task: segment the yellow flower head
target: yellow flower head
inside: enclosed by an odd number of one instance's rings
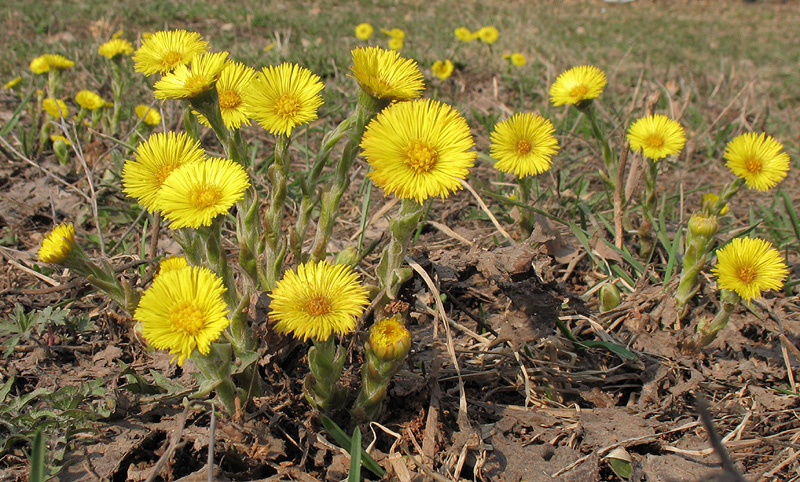
[[[296,64],[284,63],[276,67],[272,66],[265,67],[257,74],[244,94],[244,107],[252,118],[258,122],[264,129],[276,135],[290,136],[293,129],[316,119],[318,109],[323,103],[320,93],[324,86],[319,77],[307,69]]]
[[[155,203],[165,219],[171,221],[170,228],[175,229],[188,227],[193,228],[211,225],[214,218],[221,214],[227,213],[234,204],[243,198],[244,192],[250,185],[248,174],[240,164],[231,160],[214,158],[204,161],[185,164],[174,170],[164,182]]]
[[[200,148],[199,141],[192,140],[184,133],[169,132],[152,134],[148,139],[137,146],[136,153],[136,161],[126,160],[123,170],[123,180],[124,191],[130,197],[136,198],[139,204],[143,206],[151,213],[157,209],[158,196],[164,182],[175,169],[184,164],[202,161],[206,159],[205,151]]]
[[[678,154],[683,148],[686,142],[684,129],[678,122],[660,114],[654,114],[637,120],[630,126],[627,136],[632,150],[637,151],[641,149],[645,157],[655,160]]]
[[[69,139],[64,136],[60,135],[51,135],[50,138],[53,143],[58,142],[62,142],[67,146],[71,146],[71,143]]]
[[[247,112],[244,106],[243,99],[244,93],[248,91],[250,84],[257,74],[255,70],[241,63],[229,60],[220,74],[216,84],[216,88],[218,95],[218,101],[221,114],[225,126],[230,129],[239,129],[242,124],[250,125]],[[210,127],[207,119],[202,114],[195,112],[200,123]]]
[[[177,65],[172,71],[166,74],[154,84],[154,94],[156,98],[161,99],[171,98],[178,99],[194,97],[212,88],[225,67],[228,52],[221,52],[217,53],[206,53],[195,55],[188,66],[184,64]]]
[[[6,90],[12,89],[18,85],[21,82],[22,78],[21,76],[17,76],[4,84],[3,88]]]
[[[394,28],[389,30],[381,28],[381,32],[393,39],[397,39],[401,40],[401,41],[405,39],[406,35],[404,31],[398,28]]]
[[[409,100],[420,96],[424,88],[423,76],[415,60],[402,57],[397,51],[384,49],[377,47],[359,47],[351,51],[353,62],[351,69],[353,76],[363,91],[375,98],[391,100]]]
[[[45,57],[46,56],[40,56],[33,59],[30,63],[29,67],[32,72],[37,75],[45,73],[49,71],[50,67]]]
[[[478,38],[476,35],[471,32],[468,28],[464,27],[457,27],[454,32],[455,37],[460,41],[465,42],[470,42]]]
[[[42,100],[42,108],[51,116],[57,119],[62,117],[66,118],[69,114],[69,110],[65,102],[59,99],[47,98]]]
[[[95,110],[104,107],[106,103],[99,95],[91,91],[87,90],[81,90],[76,94],[75,98],[75,102],[80,106],[88,110]]]
[[[106,57],[111,60],[115,57],[123,55],[131,55],[133,52],[133,47],[130,41],[119,38],[113,38],[98,47],[98,54]]]
[[[512,64],[520,67],[525,65],[527,61],[525,55],[519,52],[514,52],[516,53],[511,54],[510,59]]]
[[[586,65],[572,68],[562,73],[551,86],[550,90],[551,102],[556,106],[568,104],[577,104],[583,101],[593,99],[599,96],[607,82],[604,72],[596,67]]]
[[[786,177],[790,164],[790,158],[787,153],[781,152],[783,145],[772,137],[765,134],[745,133],[733,139],[728,145],[724,154],[728,168],[737,176],[743,179],[750,189],[765,191],[775,186]]]
[[[474,144],[469,126],[464,118],[450,106],[428,98],[413,101],[396,103],[386,108],[369,123],[361,142],[365,157],[373,169],[369,176],[374,183],[383,189],[386,195],[393,194],[402,199],[413,199],[420,203],[433,196],[447,197],[450,193],[462,187],[462,181],[474,164],[476,153],[470,150]]]
[[[142,334],[149,344],[157,349],[167,349],[180,366],[196,348],[201,355],[207,355],[212,344],[229,324],[228,313],[223,297],[225,290],[221,279],[208,269],[200,267],[189,267],[185,269],[168,271],[154,278],[153,284],[144,292],[133,317],[142,324]]]
[[[493,44],[497,40],[499,36],[499,32],[495,27],[491,26],[484,26],[476,32],[477,37],[483,42],[487,44]]]
[[[74,226],[71,224],[61,224],[57,226],[43,239],[38,255],[39,260],[46,263],[52,263],[57,264],[63,262],[72,252],[75,245],[75,235]]]
[[[159,112],[155,109],[143,104],[135,106],[135,113],[138,118],[143,119],[143,123],[151,126],[155,126],[161,123],[161,116]]]
[[[372,26],[368,23],[362,23],[355,27],[355,35],[358,39],[367,41],[372,35],[374,30]]]
[[[370,327],[369,342],[369,347],[378,358],[383,361],[395,361],[402,360],[410,350],[411,346],[411,335],[399,317],[392,317],[377,322]]]
[[[209,46],[207,41],[203,40],[199,33],[182,30],[174,30],[172,31],[161,31],[142,36],[143,40],[142,45],[133,56],[135,71],[140,72],[147,76],[157,73],[169,73],[179,65],[188,64],[194,56],[206,52]]]
[[[550,169],[552,162],[551,157],[559,151],[559,144],[553,134],[555,129],[551,121],[540,116],[529,113],[517,113],[510,118],[497,124],[491,136],[490,155],[499,161],[494,166],[501,171],[515,174],[518,178],[541,173]]]
[[[767,241],[755,238],[735,238],[727,245],[717,251],[718,262],[711,271],[717,276],[719,288],[735,291],[742,299],[749,300],[760,296],[763,290],[771,289],[778,290],[782,288],[783,282],[788,276],[788,268],[779,252]]]
[[[185,256],[172,256],[162,259],[159,265],[159,269],[157,275],[160,275],[172,271],[185,268],[189,266],[188,262]]]
[[[398,51],[402,49],[404,45],[404,40],[401,38],[397,37],[393,37],[389,39],[388,44],[389,49],[396,51]]]
[[[74,61],[71,60],[61,55],[55,54],[45,54],[32,60],[29,67],[34,74],[40,74],[48,72],[50,69],[63,70],[74,66]]]
[[[454,69],[454,66],[451,60],[448,59],[444,61],[438,60],[433,63],[432,70],[433,74],[442,80],[449,78],[451,76]]]
[[[328,340],[332,334],[345,335],[355,328],[356,318],[362,314],[369,301],[366,290],[359,281],[358,274],[347,265],[340,264],[332,265],[325,260],[317,262],[310,262],[299,265],[296,271],[287,271],[271,293],[270,317],[277,321],[275,329],[281,332],[290,334],[296,338],[304,341],[310,338],[321,341]]]

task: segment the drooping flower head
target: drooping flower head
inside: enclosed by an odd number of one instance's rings
[[[284,63],[276,67],[272,66],[265,67],[257,74],[244,96],[244,106],[251,116],[255,120],[266,130],[276,135],[290,136],[293,129],[316,119],[318,109],[323,103],[320,92],[324,87],[319,77],[307,69],[296,64]]]
[[[783,145],[771,136],[765,134],[745,133],[733,139],[728,145],[724,154],[726,164],[736,176],[742,178],[750,189],[765,191],[775,186],[786,177],[790,164],[790,158],[787,153],[781,152]]]
[[[151,213],[158,209],[157,204],[158,195],[164,182],[173,170],[184,164],[202,161],[206,159],[205,151],[200,148],[199,142],[191,139],[184,133],[169,132],[152,134],[148,139],[137,146],[135,161],[127,160],[123,168],[123,180],[124,191],[130,197],[134,198]]]
[[[71,146],[72,145],[70,140],[66,137],[61,135],[52,135],[51,134],[50,139],[54,144],[58,142],[62,142],[63,143],[67,146]]]
[[[387,29],[381,28],[381,32],[391,38],[402,40],[404,40],[406,36],[405,32],[398,28]]]
[[[464,27],[459,27],[454,30],[454,34],[456,38],[460,41],[465,42],[470,42],[477,39],[477,35],[472,33],[468,28]]]
[[[185,268],[189,266],[188,262],[185,256],[179,255],[166,257],[160,261],[159,265],[159,269],[156,276],[163,274],[167,272]]]
[[[218,338],[231,321],[227,317],[226,304],[222,297],[225,290],[221,279],[208,269],[200,267],[189,267],[184,269],[172,270],[155,277],[152,286],[145,291],[134,314],[134,319],[142,323],[142,334],[149,344],[157,349],[166,349],[181,366],[195,349],[204,356],[209,353],[211,344]]]
[[[143,37],[142,45],[136,52],[133,57],[135,64],[134,68],[136,72],[140,72],[147,76],[159,73],[169,73],[179,65],[188,64],[194,56],[206,52],[209,46],[207,41],[203,40],[199,33],[182,30],[173,30],[171,31],[160,31]]]
[[[75,245],[75,233],[73,224],[58,224],[43,240],[38,255],[39,260],[46,263],[52,263],[57,264],[63,262],[72,252]]]
[[[767,241],[755,238],[735,238],[727,245],[717,251],[718,262],[711,271],[717,276],[719,288],[735,291],[742,299],[749,300],[761,296],[762,291],[769,289],[780,290],[783,285],[783,281],[788,277],[788,268],[779,252]]]
[[[185,164],[174,170],[164,182],[158,194],[156,205],[165,219],[171,221],[170,228],[175,229],[188,227],[193,228],[210,225],[216,216],[227,213],[234,204],[243,198],[244,192],[250,185],[248,174],[240,164],[231,160],[214,158],[203,161]]]
[[[666,116],[659,114],[655,114],[638,119],[630,126],[627,136],[632,150],[637,151],[641,149],[644,156],[656,161],[667,156],[678,154],[683,148],[686,142],[684,129],[678,122]]]
[[[410,350],[411,346],[411,336],[409,331],[405,327],[398,315],[397,317],[388,318],[381,320],[371,326],[369,334],[369,348],[381,361],[394,361],[403,360]]]
[[[559,149],[558,142],[553,134],[555,129],[551,121],[540,116],[529,113],[517,113],[510,118],[497,124],[491,136],[490,155],[499,161],[494,165],[498,170],[515,174],[518,178],[538,174],[550,169],[552,162],[551,157],[557,153]]]
[[[133,52],[133,45],[127,40],[119,38],[114,38],[98,46],[98,54],[99,54],[111,60],[118,56],[127,55],[131,55]]]
[[[94,92],[87,90],[80,90],[75,96],[75,102],[80,106],[88,110],[95,110],[104,107],[106,103],[104,99]]]
[[[494,43],[499,37],[499,33],[496,27],[490,26],[484,26],[476,32],[476,36],[483,42],[490,45]]]
[[[358,39],[367,41],[372,35],[374,30],[372,26],[368,23],[362,23],[355,27],[355,35]]]
[[[137,117],[144,120],[142,121],[148,125],[153,126],[157,125],[161,123],[161,116],[159,112],[155,109],[143,104],[135,106],[135,112]]]
[[[171,72],[167,73],[158,81],[154,85],[154,94],[156,98],[161,99],[171,98],[173,99],[192,98],[212,88],[225,67],[228,52],[220,52],[218,53],[206,53],[195,55],[188,65],[184,64],[177,65]]]
[[[368,124],[361,143],[366,158],[373,170],[369,175],[373,182],[384,190],[386,195],[393,194],[404,199],[414,199],[420,203],[433,196],[445,198],[453,191],[460,189],[462,180],[466,177],[476,158],[476,153],[470,150],[474,144],[469,126],[464,118],[449,105],[431,99],[420,99],[415,101],[395,103],[383,110]]]
[[[22,79],[21,75],[16,77],[10,80],[3,85],[3,89],[8,90],[12,89],[18,85],[21,81]]]
[[[323,260],[318,262],[310,262],[299,265],[296,271],[287,271],[271,293],[270,317],[277,321],[275,327],[278,331],[290,334],[296,338],[304,341],[310,338],[321,341],[328,340],[332,334],[345,335],[355,328],[356,318],[362,314],[369,301],[366,290],[359,281],[359,276],[347,265],[339,264],[333,265]]]
[[[220,74],[216,84],[219,106],[223,122],[228,129],[237,129],[243,125],[250,125],[247,112],[244,106],[243,99],[244,93],[248,91],[250,84],[256,75],[255,70],[239,62],[228,61]],[[202,114],[195,112],[200,123],[210,127],[207,119]]]
[[[68,107],[65,102],[59,99],[50,98],[46,98],[42,100],[42,108],[51,116],[57,119],[62,117],[66,118],[69,113]]]
[[[454,69],[454,66],[451,60],[448,59],[444,61],[439,60],[435,61],[432,66],[432,73],[440,79],[445,80],[451,76]]]
[[[416,62],[412,59],[402,58],[396,50],[387,50],[377,47],[359,47],[351,51],[353,62],[351,69],[352,73],[362,90],[372,97],[380,99],[395,100],[407,100],[419,97],[424,89],[423,76]]]
[[[551,86],[550,90],[551,102],[556,106],[568,104],[578,104],[583,101],[593,99],[599,96],[607,82],[604,72],[595,66],[585,65],[572,68],[562,73]]]
[[[29,67],[34,74],[40,74],[48,72],[52,69],[57,70],[64,70],[74,66],[74,61],[71,60],[59,54],[45,54],[32,60]]]

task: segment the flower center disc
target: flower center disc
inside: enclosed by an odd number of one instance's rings
[[[576,98],[580,98],[582,99],[588,92],[588,88],[585,84],[580,84],[575,86],[570,90],[570,96]]]
[[[155,176],[158,184],[160,186],[162,185],[172,172],[172,171],[176,169],[177,165],[165,165],[159,169]]]
[[[412,141],[410,146],[406,151],[407,163],[416,173],[425,173],[432,169],[436,163],[437,155],[436,151],[426,143],[419,141]]]
[[[664,139],[661,135],[657,134],[651,134],[646,138],[646,143],[649,147],[658,148],[662,147],[664,144]]]
[[[320,296],[315,297],[311,298],[306,301],[306,311],[310,314],[315,316],[319,316],[327,314],[331,311],[331,303],[326,297]]]
[[[295,116],[300,108],[300,103],[295,97],[287,94],[284,94],[278,98],[275,105],[276,114],[284,118],[291,118]]]
[[[529,141],[525,140],[519,140],[516,145],[516,149],[517,153],[523,155],[527,154],[531,151],[532,147],[531,143]]]
[[[208,89],[210,82],[208,78],[204,75],[196,74],[198,75],[191,75],[185,82],[184,86],[192,95],[196,95]]]
[[[736,274],[739,279],[746,284],[750,284],[757,278],[757,274],[755,269],[749,266],[743,266],[737,269]]]
[[[176,51],[170,51],[163,56],[161,62],[162,66],[166,68],[171,68],[175,66],[182,58],[182,54]]]
[[[179,330],[189,334],[194,335],[201,330],[204,324],[204,319],[202,311],[195,306],[192,302],[186,301],[175,304],[171,309],[170,307],[169,316],[170,323],[174,330]]]
[[[215,188],[210,187],[198,189],[192,193],[191,199],[192,205],[201,209],[208,208],[216,204],[220,198],[220,192]]]
[[[763,165],[760,159],[756,158],[748,158],[745,162],[745,169],[749,172],[754,174],[758,174],[762,171]]]
[[[232,90],[223,90],[218,92],[219,98],[219,102],[220,108],[225,109],[234,109],[238,108],[241,104],[241,98],[239,94]]]

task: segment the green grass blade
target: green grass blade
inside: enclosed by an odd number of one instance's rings
[[[790,201],[788,194],[782,190],[778,193],[781,195],[786,211],[790,218],[792,223],[792,227],[794,231],[796,237],[799,242],[800,240],[800,222],[796,211],[793,206],[791,199]]]
[[[41,428],[35,432],[32,444],[31,463],[29,482],[45,482],[46,478],[45,471],[45,464],[46,446],[43,434]]]
[[[352,446],[352,442],[351,437],[346,434],[335,422],[324,414],[319,414],[323,425],[339,446],[347,449]],[[370,455],[362,449],[361,450],[362,465],[376,475],[383,477],[385,472]]]
[[[20,103],[18,107],[14,111],[11,116],[9,120],[0,130],[0,136],[6,136],[17,123],[23,110],[34,93],[36,91],[31,90]]]
[[[352,442],[350,449],[351,460],[348,478],[348,482],[361,482],[361,456],[362,452],[361,447],[361,432],[359,428],[355,427],[352,438]]]

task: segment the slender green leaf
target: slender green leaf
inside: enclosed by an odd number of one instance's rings
[[[351,456],[351,460],[348,478],[348,482],[361,482],[361,460],[362,462],[361,453],[362,455],[361,438],[362,438],[360,429],[356,426],[353,433],[351,446],[349,452]]]
[[[346,434],[335,422],[324,414],[320,414],[321,421],[328,432],[334,439],[340,447],[347,449],[347,448],[352,446],[352,442],[351,437]],[[361,451],[362,465],[376,475],[383,477],[386,473],[369,454],[362,449]]]
[[[32,444],[31,463],[29,482],[45,482],[46,478],[45,472],[46,468],[45,462],[46,446],[43,434],[41,428],[35,432]]]

